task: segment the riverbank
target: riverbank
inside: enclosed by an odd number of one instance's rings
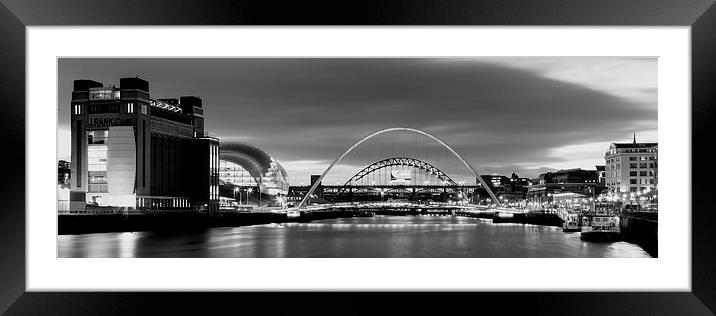
[[[245,226],[296,221],[287,217],[286,213],[256,212],[227,212],[214,217],[204,214],[139,214],[123,215],[119,214],[105,215],[58,215],[58,235],[75,234],[83,234],[117,232],[158,231],[181,232],[192,232],[214,227],[226,227]],[[307,221],[318,219],[353,217],[359,213],[355,211],[332,211],[328,212],[314,212],[300,220]]]
[[[658,257],[658,213],[642,212],[625,212],[620,217],[620,229],[622,237],[625,241],[637,244],[650,254],[653,257]]]
[[[221,227],[244,226],[295,221],[304,221],[361,216],[365,214],[395,216],[414,216],[418,215],[449,216],[454,215],[467,217],[493,219],[493,223],[511,223],[553,226],[561,227],[563,221],[555,214],[537,212],[527,213],[517,213],[508,217],[492,212],[459,212],[437,211],[397,210],[356,211],[352,210],[333,210],[329,211],[312,212],[299,218],[288,218],[286,213],[252,212],[229,212],[223,213],[218,216],[209,216],[205,214],[168,214],[94,215],[58,215],[58,235],[113,232],[150,231],[192,231],[215,227]]]

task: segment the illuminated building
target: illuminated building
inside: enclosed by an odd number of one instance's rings
[[[58,165],[58,186],[62,188],[69,188],[70,184],[70,163],[66,161],[62,160],[59,160]]]
[[[637,143],[635,135],[632,143],[612,143],[605,155],[606,166],[605,175],[605,183],[611,192],[648,192],[656,189],[658,182],[657,170],[658,166],[658,143]]]
[[[141,210],[213,212],[218,211],[218,183],[219,143],[217,139],[204,136],[202,99],[193,96],[158,100],[150,98],[148,82],[139,78],[121,78],[119,87],[107,86],[93,80],[74,80],[71,105],[71,189],[70,193],[71,211],[80,213],[88,207],[108,207],[133,208]]]
[[[604,191],[605,187],[599,180],[599,170],[585,170],[578,168],[573,169],[567,169],[541,174],[534,184],[528,187],[526,194],[527,204],[534,209],[542,209],[548,205],[554,204],[554,197],[564,193],[574,193],[582,195],[589,198],[595,198]]]
[[[258,194],[265,195],[274,198],[277,196],[287,196],[289,187],[288,174],[278,161],[273,158],[269,153],[254,146],[241,143],[221,144],[220,168],[219,173],[220,183],[224,186],[229,186],[233,188],[238,188],[242,190],[255,188]],[[234,197],[232,194],[226,197]]]
[[[480,176],[484,181],[486,184],[490,186],[493,191],[496,190],[503,189],[510,182],[510,178],[507,177],[502,175],[492,174],[494,175],[482,175]]]

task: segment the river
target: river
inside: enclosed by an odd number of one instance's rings
[[[65,235],[58,236],[58,257],[152,257],[185,258],[189,257],[248,258],[278,257],[287,258],[310,257],[339,258],[356,258],[360,257],[377,258],[406,257],[412,258],[427,257],[458,258],[466,257],[483,258],[552,258],[592,257],[596,258],[613,257],[651,257],[638,245],[626,242],[597,243],[580,241],[579,233],[563,233],[559,227],[518,224],[493,224],[491,220],[451,216],[376,216],[319,220],[308,223],[286,223],[233,227],[210,228],[202,231],[186,233],[136,232]]]

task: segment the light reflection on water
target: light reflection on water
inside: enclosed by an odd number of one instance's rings
[[[108,233],[58,236],[59,257],[172,257],[176,258],[193,257],[323,257],[344,258],[367,257],[379,258],[400,257],[442,257],[446,258],[473,257],[511,258],[516,257],[650,257],[647,253],[638,246],[627,242],[595,243],[581,241],[578,233],[564,233],[557,227],[503,223],[495,224],[488,220],[462,217],[398,216],[367,217],[320,220],[307,223],[284,223],[237,227],[210,228],[203,231],[182,234],[153,232]]]

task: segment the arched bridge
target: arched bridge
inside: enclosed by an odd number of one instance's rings
[[[499,200],[473,167],[467,161],[445,142],[433,135],[427,132],[418,129],[406,127],[394,127],[380,130],[372,133],[360,139],[337,158],[330,165],[312,185],[296,208],[301,208],[312,195],[329,172],[345,157],[355,149],[365,142],[376,136],[387,133],[398,131],[409,132],[425,136],[439,144],[468,169],[472,176],[478,181],[480,186],[485,189],[495,204],[499,207],[501,204]],[[366,176],[371,173],[389,166],[408,166],[424,170],[441,180],[445,181],[454,186],[455,182],[444,173],[437,168],[419,159],[404,157],[394,157],[390,158],[382,159],[380,161],[373,163],[366,167],[346,182],[346,186],[350,186],[351,183]]]
[[[347,181],[344,185],[345,188],[357,182],[366,176],[378,170],[395,166],[406,166],[422,170],[432,175],[446,185],[457,186],[456,182],[452,180],[449,176],[431,164],[415,158],[403,157],[393,157],[378,161],[364,168]]]

